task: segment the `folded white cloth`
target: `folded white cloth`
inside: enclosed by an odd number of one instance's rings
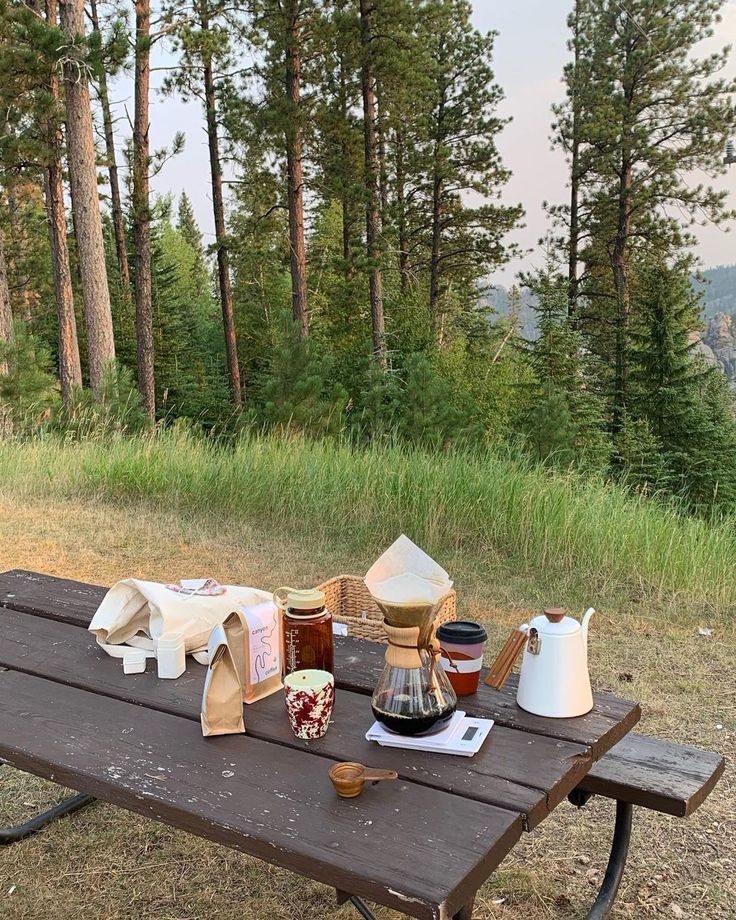
[[[211,631],[238,607],[247,607],[272,598],[271,594],[251,587],[222,586],[209,579],[185,580],[177,585],[167,585],[135,579],[124,579],[116,584],[108,591],[93,618],[88,630],[96,636],[98,644],[111,656],[121,658],[131,646],[144,649],[149,657],[155,657],[154,640],[167,633],[177,633],[183,636],[187,653],[193,655],[199,663],[207,664],[207,647]]]

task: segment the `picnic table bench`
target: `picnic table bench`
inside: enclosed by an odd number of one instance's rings
[[[575,719],[543,719],[518,708],[513,678],[501,692],[482,685],[477,695],[461,700],[467,713],[497,721],[482,750],[471,759],[377,747],[363,738],[371,720],[370,695],[383,665],[383,647],[363,640],[336,637],[335,674],[338,691],[331,729],[322,740],[304,742],[292,735],[280,693],[246,707],[246,734],[203,739],[198,725],[204,671],[193,663],[178,681],[159,681],[153,671],[129,676],[101,651],[86,629],[106,588],[17,570],[0,575],[0,760],[81,792],[20,826],[0,830],[0,843],[12,843],[98,798],[236,849],[335,887],[340,901],[351,899],[364,917],[372,917],[363,897],[423,920],[470,920],[475,893],[526,831],[532,830],[567,797],[580,806],[593,794],[615,798],[618,807],[612,850],[602,888],[588,918],[605,918],[613,905],[628,851],[633,804],[684,816],[702,803],[724,769],[722,757],[629,733],[640,717],[639,705],[607,693],[596,693],[593,712]],[[327,775],[332,762],[348,759],[398,771],[399,782],[379,785],[353,801],[337,799]]]

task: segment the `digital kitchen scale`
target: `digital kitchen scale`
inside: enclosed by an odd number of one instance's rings
[[[494,724],[493,720],[468,717],[464,712],[456,711],[447,727],[441,731],[431,735],[421,736],[403,736],[389,731],[378,722],[374,723],[364,737],[369,741],[376,741],[380,746],[439,753],[451,754],[470,757],[479,751]]]

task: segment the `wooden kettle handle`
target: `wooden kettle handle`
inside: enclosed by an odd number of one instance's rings
[[[498,690],[502,689],[510,673],[519,654],[522,650],[527,640],[527,632],[516,628],[507,641],[496,659],[491,666],[485,681],[486,684]]]

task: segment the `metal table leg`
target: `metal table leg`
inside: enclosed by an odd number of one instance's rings
[[[627,859],[630,844],[633,812],[633,807],[630,803],[616,800],[616,815],[612,845],[604,878],[597,897],[591,909],[585,916],[585,920],[605,920],[610,913],[620,886]],[[375,916],[361,898],[337,891],[338,904],[350,901],[365,920],[376,920]],[[575,789],[568,797],[572,804],[582,808],[592,796]],[[453,920],[471,920],[473,904],[471,902],[455,914]]]
[[[356,896],[349,896],[338,890],[337,894],[338,904],[349,902],[353,905],[364,920],[377,920],[374,914],[368,907],[362,899]],[[471,920],[473,901],[466,905],[454,915],[453,920]]]
[[[633,811],[633,807],[630,803],[617,800],[615,826],[611,850],[605,875],[598,895],[585,920],[604,920],[609,914],[612,908],[621,882],[626,863],[630,843]]]
[[[40,813],[28,821],[21,824],[6,828],[0,828],[0,846],[13,844],[36,833],[51,822],[61,817],[77,811],[89,805],[96,800],[87,794],[77,794],[64,800],[51,808]]]

